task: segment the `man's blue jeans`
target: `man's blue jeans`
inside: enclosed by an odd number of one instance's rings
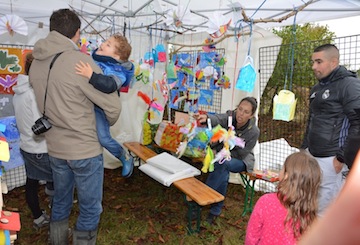
[[[124,151],[122,147],[116,140],[112,138],[110,131],[110,126],[103,110],[97,106],[95,106],[96,127],[97,131],[98,138],[101,145],[106,149],[114,156],[119,159],[123,155]]]
[[[65,160],[52,157],[49,157],[53,174],[54,187],[55,191],[53,201],[51,220],[52,222],[61,221],[69,218],[73,203],[74,187],[76,187],[80,213],[79,214],[76,224],[76,230],[83,231],[91,231],[96,230],[99,222],[102,211],[103,181],[104,168],[103,165],[103,158],[102,154],[95,157],[81,160]]]
[[[206,183],[207,185],[220,193],[224,196],[226,196],[227,189],[229,178],[230,172],[237,173],[244,171],[246,171],[246,167],[245,163],[241,160],[233,158],[232,157],[230,161],[225,161],[221,164],[220,165],[217,161],[214,166],[214,171],[209,173]],[[210,213],[217,216],[220,215],[222,207],[223,207],[224,203],[224,201],[222,201],[211,205]]]

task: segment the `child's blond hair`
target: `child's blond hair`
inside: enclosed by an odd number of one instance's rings
[[[132,48],[128,41],[126,40],[128,39],[120,34],[114,34],[113,36],[116,42],[116,53],[120,56],[120,60],[124,61],[128,61],[129,58],[131,53]]]
[[[299,238],[308,228],[317,217],[318,201],[318,191],[320,186],[321,174],[321,170],[316,159],[305,152],[297,152],[288,156],[284,164],[284,178],[279,182],[277,196],[288,212],[285,222],[286,223],[290,224],[294,232],[295,238],[299,239]]]

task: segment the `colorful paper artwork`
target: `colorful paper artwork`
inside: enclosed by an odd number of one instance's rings
[[[176,85],[175,86],[181,91],[186,91],[187,87],[194,87],[194,78],[193,76],[183,72],[179,71],[177,74],[178,80]]]
[[[6,125],[6,129],[3,133],[9,145],[10,151],[10,159],[8,162],[4,162],[1,164],[5,167],[5,171],[11,169],[18,167],[24,164],[24,162],[20,152],[20,135],[17,126],[15,118],[15,116],[9,116],[11,117],[6,117],[0,118],[0,123]]]
[[[13,116],[15,115],[15,113],[13,105],[13,95],[7,94],[0,94],[0,117],[4,117]]]
[[[2,74],[4,75],[0,75],[0,93],[3,94],[14,94],[12,87],[17,83],[17,75],[6,75]]]
[[[210,36],[214,38],[218,38],[224,35],[226,32],[231,22],[231,19],[223,15],[219,12],[213,12],[213,14],[212,18],[209,18],[207,31],[210,35]]]
[[[219,79],[219,75],[221,71],[219,67],[214,67],[214,76],[212,77],[211,78],[209,82],[209,88],[213,90],[219,90],[220,88],[221,87],[217,86],[217,82]]]
[[[180,94],[179,90],[175,89],[172,89],[170,94],[170,98],[169,107],[173,109],[178,109],[179,107],[178,98],[179,100]]]
[[[23,54],[21,49],[15,48],[0,48],[0,74],[18,74],[23,73],[24,68],[23,67],[24,63],[23,62]]]
[[[198,100],[199,105],[210,106],[213,104],[213,91],[211,90],[205,90],[201,89],[200,92],[199,102]]]

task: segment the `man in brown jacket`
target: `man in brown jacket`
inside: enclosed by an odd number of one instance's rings
[[[94,104],[102,108],[111,126],[116,122],[120,113],[120,103],[117,93],[105,94],[96,89],[89,83],[87,78],[76,74],[75,67],[77,62],[89,63],[95,72],[101,73],[100,68],[96,66],[91,57],[80,52],[76,44],[80,38],[80,19],[74,12],[68,9],[61,9],[54,12],[50,18],[50,33],[46,38],[38,41],[35,45],[33,52],[34,59],[30,71],[30,82],[33,86],[38,106],[41,112],[45,114],[52,126],[49,130],[44,133],[46,138],[54,181],[55,193],[53,201],[50,228],[50,238],[53,245],[60,244],[68,244],[68,223],[73,201],[73,191],[76,186],[80,212],[73,233],[73,244],[96,244],[97,230],[102,210],[103,164],[102,148],[97,137],[95,121]],[[38,129],[50,127],[39,123]],[[57,60],[53,58],[59,53]],[[53,61],[53,67],[49,68]]]

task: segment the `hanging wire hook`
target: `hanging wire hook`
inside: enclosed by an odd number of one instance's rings
[[[286,73],[285,81],[284,85],[284,89],[286,89],[287,85],[288,73],[289,67],[290,65],[290,76],[289,81],[290,79],[289,85],[289,89],[291,92],[292,88],[292,83],[294,64],[294,48],[296,41],[296,19],[298,11],[298,9],[296,8],[294,8],[295,13],[294,18],[293,24],[292,28],[293,42],[290,43],[290,49],[288,61],[288,67]]]

